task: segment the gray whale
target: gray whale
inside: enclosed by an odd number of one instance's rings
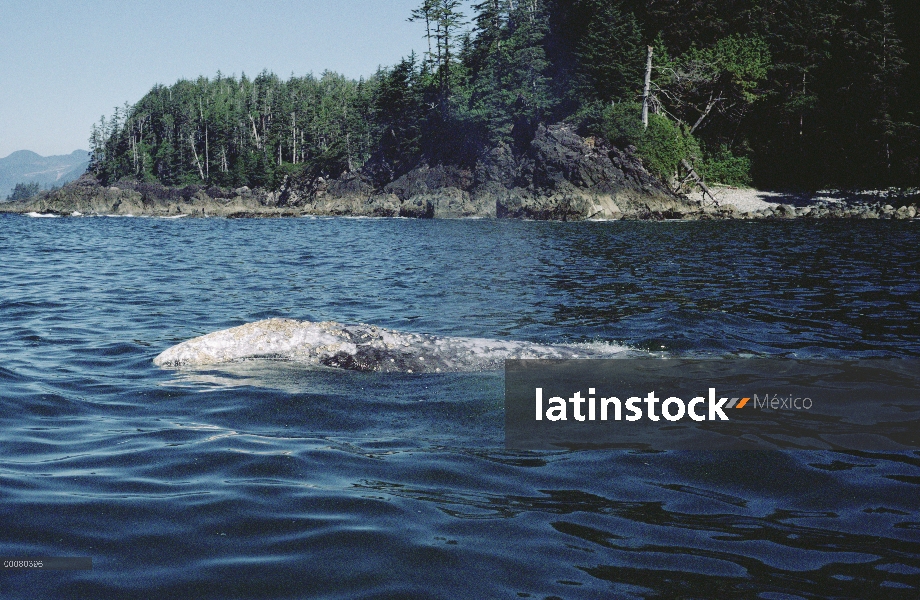
[[[401,372],[412,373],[492,370],[502,368],[504,359],[571,358],[607,358],[624,352],[627,348],[602,343],[545,345],[528,342],[459,337],[436,336],[396,331],[365,324],[347,325],[331,321],[315,322],[274,318],[251,323],[197,337],[169,348],[154,358],[154,364],[165,367],[205,366],[249,359],[281,359],[303,363],[361,371]]]

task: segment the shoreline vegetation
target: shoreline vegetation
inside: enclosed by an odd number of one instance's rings
[[[693,0],[677,12],[667,0],[628,3],[620,0],[482,0],[465,16],[460,0],[422,0],[408,18],[418,23],[428,50],[358,81],[330,72],[283,80],[266,70],[254,78],[222,74],[153,87],[138,103],[124,105],[92,127],[87,174],[61,189],[0,206],[2,212],[226,216],[352,215],[433,218],[487,217],[559,220],[778,218],[801,217],[916,218],[920,177],[920,44],[911,33],[917,16],[910,3],[892,0],[874,2],[759,0],[739,11],[733,0]],[[741,192],[751,188],[802,190],[891,190],[884,192],[836,193]]]

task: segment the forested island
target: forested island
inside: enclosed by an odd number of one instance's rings
[[[598,0],[485,0],[464,15],[460,0],[425,0],[407,17],[419,24],[427,49],[421,56],[411,55],[365,79],[353,80],[331,72],[283,80],[267,70],[254,77],[218,75],[154,87],[134,105],[127,104],[92,126],[89,170],[81,181],[30,201],[38,210],[117,210],[121,203],[137,211],[227,214],[355,214],[423,216],[520,216],[543,218],[731,216],[736,210],[686,198],[682,193],[714,183],[786,190],[912,188],[920,182],[920,52],[918,12],[910,2],[885,0],[693,0],[689,2]]]

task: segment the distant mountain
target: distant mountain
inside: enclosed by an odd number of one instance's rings
[[[0,160],[0,201],[5,201],[17,183],[25,183],[36,182],[44,189],[54,186],[59,186],[76,179],[86,171],[88,164],[88,150],[77,150],[67,155],[43,157],[36,153],[26,150],[19,150]]]

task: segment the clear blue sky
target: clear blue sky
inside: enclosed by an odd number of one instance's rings
[[[135,103],[156,83],[170,84],[181,78],[245,73],[251,77],[266,68],[283,77],[333,70],[354,78],[373,74],[378,65],[391,65],[414,49],[422,52],[424,25],[405,21],[420,0],[123,0],[0,0],[0,158],[25,148],[43,155],[64,154],[87,147],[91,124],[127,101]]]

